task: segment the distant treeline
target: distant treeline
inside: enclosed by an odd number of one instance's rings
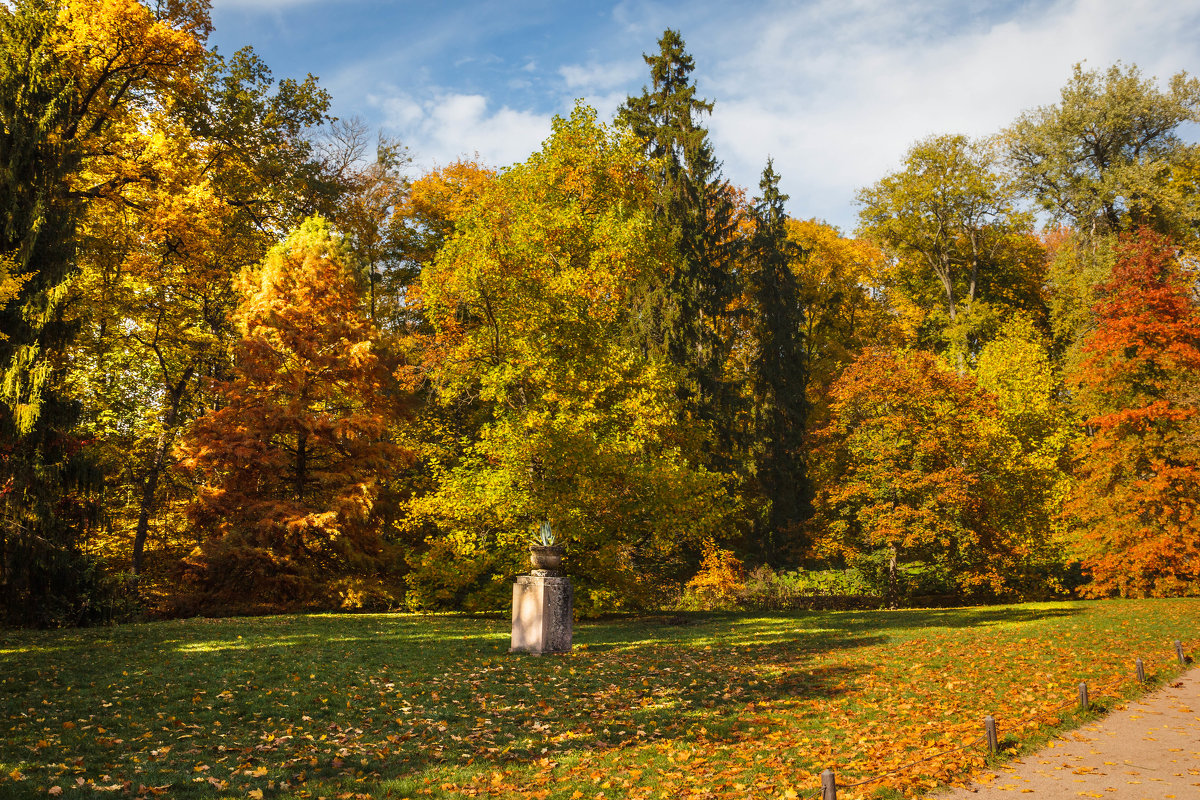
[[[404,145],[329,115],[330,98],[315,78],[277,81],[249,47],[226,58],[207,48],[207,1],[19,0],[0,7],[0,549],[0,616],[11,625],[83,624],[137,614],[250,613],[310,609],[478,609],[503,607],[534,530],[546,520],[564,545],[582,613],[654,606],[765,603],[832,575],[892,604],[922,593],[976,600],[1078,591],[1091,596],[1196,594],[1200,589],[1200,324],[1195,277],[1200,240],[1200,149],[1178,133],[1200,119],[1200,82],[1180,73],[1163,87],[1131,65],[1074,72],[1056,104],[1029,111],[991,138],[939,135],[914,143],[898,170],[859,192],[860,227],[852,237],[821,221],[790,219],[770,160],[756,190],[730,185],[704,125],[713,103],[696,95],[693,61],[677,31],[667,30],[646,60],[650,79],[607,123],[581,103],[526,162],[495,170],[466,159],[417,176]]]

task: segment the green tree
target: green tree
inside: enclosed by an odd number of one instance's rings
[[[1200,215],[1200,149],[1180,136],[1186,126],[1200,120],[1200,82],[1181,71],[1162,89],[1153,78],[1144,78],[1136,66],[1117,63],[1105,70],[1087,70],[1077,64],[1057,103],[1026,112],[1002,135],[1019,190],[1030,196],[1064,228],[1047,235],[1051,251],[1046,282],[1048,290],[1054,355],[1065,370],[1078,371],[1082,357],[1079,347],[1095,328],[1093,310],[1116,262],[1117,234],[1145,225],[1188,247],[1195,242]]]
[[[508,590],[504,577],[520,570],[530,527],[547,516],[566,543],[582,610],[641,605],[662,594],[665,581],[681,581],[688,568],[687,553],[718,528],[728,505],[717,477],[688,459],[695,445],[674,390],[678,378],[669,363],[648,357],[623,334],[632,288],[673,262],[668,232],[653,209],[653,168],[632,136],[615,134],[597,122],[593,111],[579,106],[569,119],[556,119],[544,149],[487,183],[457,219],[456,232],[421,275],[420,292],[432,330],[421,347],[423,376],[441,405],[474,409],[479,432],[456,448],[429,457],[436,489],[412,502],[413,522],[430,537],[412,578],[415,604],[496,604]]]
[[[720,173],[720,166],[700,117],[712,111],[712,103],[698,98],[691,77],[695,65],[678,31],[667,29],[659,41],[660,53],[643,56],[650,68],[652,84],[637,97],[629,97],[618,112],[617,123],[628,126],[644,144],[645,153],[656,163],[657,212],[671,231],[679,257],[673,270],[665,275],[650,275],[635,299],[634,327],[641,342],[651,353],[663,354],[682,369],[685,377],[684,395],[687,403],[716,434],[716,451],[728,450],[731,440],[733,391],[724,380],[725,363],[731,348],[730,305],[741,292],[734,266],[737,254],[736,217],[732,191]]]
[[[207,54],[202,74],[196,80],[202,90],[178,108],[194,136],[211,144],[207,173],[227,204],[238,211],[239,238],[267,234],[263,252],[310,215],[333,211],[346,187],[335,159],[333,163],[315,148],[315,128],[329,121],[330,97],[312,74],[301,81],[288,78],[275,80],[268,65],[248,46],[227,58],[215,53]]]
[[[804,548],[800,524],[809,516],[811,497],[805,470],[804,443],[808,410],[806,395],[807,371],[803,334],[805,323],[799,297],[799,286],[791,265],[804,255],[789,238],[784,203],[788,197],[779,191],[779,177],[769,160],[760,183],[761,196],[753,208],[754,230],[749,243],[747,263],[750,313],[757,348],[751,367],[755,379],[754,430],[757,482],[768,504],[766,524],[756,541],[765,563],[778,565],[782,558],[798,559]]]
[[[920,308],[940,308],[934,325],[961,373],[965,373],[969,356],[976,348],[988,305],[1037,305],[1041,299],[1028,275],[1031,217],[1019,210],[1013,184],[997,171],[991,142],[972,142],[963,136],[938,136],[919,142],[908,151],[903,169],[858,192],[861,234],[877,243],[898,263],[891,277],[892,288]],[[1030,288],[1011,300],[1003,296],[1013,286]]]
[[[67,355],[78,331],[69,304],[71,283],[77,272],[77,228],[89,201],[125,181],[125,174],[108,169],[106,160],[135,108],[155,95],[177,94],[203,56],[202,42],[208,31],[207,7],[200,3],[166,4],[153,11],[133,0],[26,0],[0,7],[0,113],[5,133],[0,139],[0,203],[5,217],[0,255],[22,279],[22,287],[0,312],[0,327],[8,337],[0,344],[0,448],[4,453],[0,484],[4,487],[0,541],[0,586],[9,618],[21,622],[47,622],[78,616],[87,605],[85,578],[92,570],[80,557],[81,539],[96,519],[96,474],[77,434],[78,406],[65,389]]]
[[[1078,63],[1058,102],[1023,114],[1003,135],[1020,191],[1033,197],[1053,218],[1089,235],[1117,232],[1144,225],[1185,240],[1195,237],[1200,213],[1196,190],[1196,170],[1200,150],[1180,137],[1181,126],[1200,121],[1200,81],[1182,72],[1172,77],[1167,91],[1160,91],[1153,79],[1144,79],[1136,66],[1123,67],[1119,62],[1104,71],[1086,70]]]

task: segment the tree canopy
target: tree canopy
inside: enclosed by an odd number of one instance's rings
[[[769,154],[756,194],[722,172],[704,69],[670,27],[644,57],[649,81],[606,122],[582,100],[526,161],[492,166],[467,157],[424,170],[425,156],[356,118],[333,119],[331,95],[314,76],[277,78],[255,50],[215,51],[207,0],[16,0],[0,5],[0,617],[7,623],[45,625],[101,621],[128,607],[162,614],[333,608],[492,609],[505,605],[533,528],[548,521],[566,546],[581,613],[780,597],[820,573],[899,603],[924,592],[971,599],[1059,594],[1200,594],[1193,518],[1198,447],[1197,148],[1185,134],[1200,117],[1200,83],[1182,72],[1161,85],[1131,65],[1073,70],[1056,103],[1028,111],[993,137],[938,132],[912,144],[897,168],[859,190],[859,230],[852,236],[819,219],[795,219]]]

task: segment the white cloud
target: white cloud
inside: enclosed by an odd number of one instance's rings
[[[582,97],[605,118],[650,80],[641,53],[656,51],[656,39],[667,25],[680,29],[695,60],[699,94],[717,103],[709,128],[728,177],[754,192],[767,155],[774,156],[793,215],[823,217],[849,230],[855,225],[854,193],[898,167],[908,146],[929,134],[955,132],[978,136],[997,132],[1024,110],[1056,101],[1075,61],[1101,69],[1120,59],[1164,80],[1189,65],[1200,70],[1200,2],[1165,3],[1146,0],[990,0],[969,4],[956,0],[763,0],[755,4],[722,0],[618,0],[607,18],[580,28],[578,15],[562,14],[577,27],[555,31],[568,50],[544,49],[533,36],[506,50],[521,33],[476,7],[464,13],[437,12],[424,21],[420,36],[398,41],[395,47],[351,54],[326,77],[343,117],[363,112],[403,140],[423,166],[478,152],[489,164],[504,165],[524,159],[548,134],[551,113],[568,113],[575,98]],[[331,0],[218,0],[218,7],[271,8],[282,4]],[[444,69],[466,56],[502,52],[504,64],[489,56],[488,68]]]
[[[624,87],[641,79],[645,68],[644,62],[639,58],[637,61],[623,61],[607,63],[591,62],[585,65],[570,64],[560,67],[558,71],[567,88],[572,90],[601,91],[611,90],[616,87]]]
[[[420,99],[399,90],[385,94],[368,96],[368,102],[382,111],[384,125],[407,145],[421,167],[427,168],[477,154],[487,165],[502,166],[525,160],[550,134],[550,115],[517,110],[506,107],[494,109],[484,95],[447,92],[432,92]]]
[[[1102,69],[1120,58],[1164,79],[1196,60],[1195,10],[1184,20],[1177,5],[1111,0],[1078,0],[1018,6],[991,22],[960,22],[944,31],[945,13],[957,4],[860,2],[849,4],[834,1],[763,9],[763,17],[731,26],[729,19],[684,34],[695,57],[701,93],[717,102],[709,130],[734,182],[754,189],[767,155],[773,155],[790,198],[789,211],[798,216],[822,216],[845,228],[854,227],[853,192],[896,168],[911,143],[930,134],[953,132],[981,136],[997,132],[1024,110],[1056,101],[1074,63],[1085,59],[1090,67]]]

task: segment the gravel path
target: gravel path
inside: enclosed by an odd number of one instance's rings
[[[1109,798],[1115,800],[1200,800],[1200,669],[1192,669],[1164,688],[1123,705],[1104,718],[1053,740],[1042,750],[983,775],[968,787],[938,796],[938,800],[985,800],[1025,795],[1040,798]]]

